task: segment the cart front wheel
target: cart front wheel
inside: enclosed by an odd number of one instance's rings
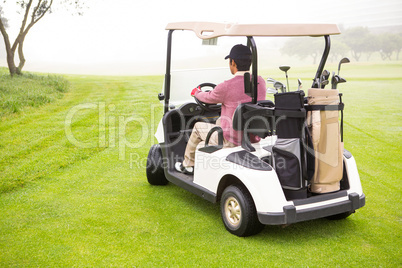
[[[163,163],[163,158],[161,149],[159,144],[154,144],[150,149],[147,160],[146,173],[148,182],[152,185],[164,185],[168,184],[168,180],[166,178],[164,174]]]

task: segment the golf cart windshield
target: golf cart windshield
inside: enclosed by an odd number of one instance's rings
[[[191,89],[203,83],[207,82],[212,83],[216,85],[220,83],[233,77],[230,72],[229,68],[220,67],[222,68],[209,68],[197,69],[175,70],[171,71],[171,86],[170,105],[176,106],[189,102],[195,102],[194,98],[190,96]]]

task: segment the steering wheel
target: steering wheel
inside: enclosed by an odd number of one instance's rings
[[[194,98],[196,102],[204,111],[213,112],[217,112],[221,110],[221,105],[219,104],[209,104],[201,101],[194,96]],[[211,83],[203,83],[196,87],[198,87],[204,92],[208,92],[211,90],[202,90],[203,87],[210,87],[215,88],[216,86],[215,84]]]

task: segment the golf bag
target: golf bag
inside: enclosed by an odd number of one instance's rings
[[[307,156],[304,144],[309,140],[309,134],[305,124],[306,112],[304,108],[304,91],[297,91],[295,92],[278,93],[274,95],[275,99],[275,108],[276,130],[277,140],[275,144],[272,148],[273,158],[273,163],[279,179],[284,190],[285,194],[288,199],[303,198],[307,197],[307,186],[308,174],[313,174],[313,171],[308,172]]]
[[[307,114],[307,121],[312,137],[315,156],[315,171],[310,186],[310,191],[314,193],[326,193],[340,190],[340,181],[343,176],[343,141],[342,137],[343,115],[343,104],[340,100],[340,96],[338,90],[329,90],[312,88],[308,90],[308,106],[306,106]],[[339,128],[339,110],[342,115],[341,122],[341,132]]]

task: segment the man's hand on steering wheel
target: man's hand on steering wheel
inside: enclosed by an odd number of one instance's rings
[[[196,93],[197,92],[201,92],[201,87],[199,86],[195,88],[191,91],[191,96],[194,97]]]
[[[192,90],[191,94],[194,98],[197,104],[204,110],[209,112],[213,112],[220,111],[221,107],[221,105],[217,104],[208,104],[201,101],[195,96],[196,94],[196,92],[201,92],[203,87],[211,87],[212,89],[215,88],[216,85],[212,83],[203,83],[201,84]],[[204,90],[204,92],[208,92],[211,90]]]

